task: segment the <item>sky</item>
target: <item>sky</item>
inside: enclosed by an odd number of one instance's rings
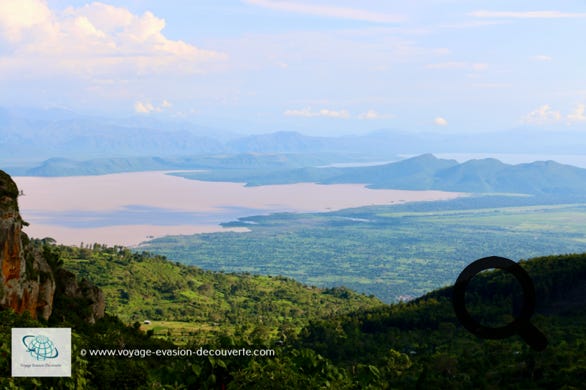
[[[468,133],[529,127],[586,131],[586,51],[583,44],[586,33],[586,3],[582,1],[419,0],[407,1],[377,0],[213,0],[181,1],[129,0],[98,2],[63,0],[0,0],[0,107],[60,108],[91,115],[186,120],[194,123],[244,133],[295,131],[313,135],[332,135],[369,132],[379,129]]]

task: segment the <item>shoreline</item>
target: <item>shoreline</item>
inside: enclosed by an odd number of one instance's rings
[[[171,235],[237,231],[247,231],[224,228],[219,224],[254,215],[265,215],[280,212],[325,212],[363,206],[399,204],[411,202],[449,200],[468,195],[454,192],[371,189],[361,184],[337,184],[327,185],[307,183],[245,187],[244,183],[224,182],[208,182],[167,175],[167,171],[149,171],[91,176],[55,177],[14,177],[15,182],[25,195],[19,198],[20,209],[24,220],[31,224],[23,230],[32,237],[52,237],[59,243],[78,246],[81,242],[113,245],[134,246],[153,238]]]

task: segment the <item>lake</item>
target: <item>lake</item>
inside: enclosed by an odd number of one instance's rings
[[[196,181],[153,171],[91,176],[55,177],[14,177],[15,182],[24,193],[19,199],[21,215],[31,225],[24,229],[29,236],[38,238],[51,237],[64,244],[97,243],[112,245],[134,246],[148,239],[168,235],[189,234],[224,231],[237,231],[246,232],[245,228],[225,229],[219,224],[235,220],[241,217],[279,212],[322,212],[369,205],[380,205],[419,201],[446,200],[455,198],[464,194],[438,191],[416,191],[368,189],[363,185],[351,184],[322,185],[311,183],[246,187],[244,183]]]

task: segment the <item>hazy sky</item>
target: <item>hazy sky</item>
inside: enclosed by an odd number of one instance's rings
[[[192,0],[177,1],[133,0],[102,2],[55,0],[0,0],[0,106],[63,107],[82,113],[185,118],[193,122],[242,131],[298,130],[309,134],[359,133],[384,128],[462,132],[506,129],[526,125],[586,130],[586,49],[586,3],[582,1],[474,1],[434,0],[418,1],[366,0],[357,1],[297,0]]]

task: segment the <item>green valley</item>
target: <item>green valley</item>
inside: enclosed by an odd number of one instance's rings
[[[344,288],[321,289],[304,285],[290,278],[241,274],[232,274],[208,271],[171,262],[160,256],[154,256],[147,253],[134,253],[123,247],[105,247],[96,244],[89,248],[58,246],[51,248],[64,262],[64,266],[82,277],[89,279],[103,290],[107,303],[106,312],[118,317],[126,323],[143,322],[143,329],[150,330],[157,336],[170,336],[176,342],[185,342],[189,339],[204,342],[209,339],[210,334],[230,336],[236,334],[262,340],[285,338],[289,335],[298,331],[311,320],[382,305],[378,299],[361,295]]]
[[[345,286],[357,291],[374,295],[386,302],[412,298],[453,282],[462,268],[477,258],[498,255],[516,260],[555,253],[572,253],[586,250],[586,204],[579,198],[567,200],[565,204],[558,204],[556,199],[506,196],[479,196],[440,202],[425,202],[391,206],[376,206],[313,214],[277,214],[244,218],[225,225],[247,227],[251,231],[246,233],[219,233],[165,237],[144,243],[140,248],[161,254],[180,262],[212,270],[288,276],[305,283],[324,287]]]

